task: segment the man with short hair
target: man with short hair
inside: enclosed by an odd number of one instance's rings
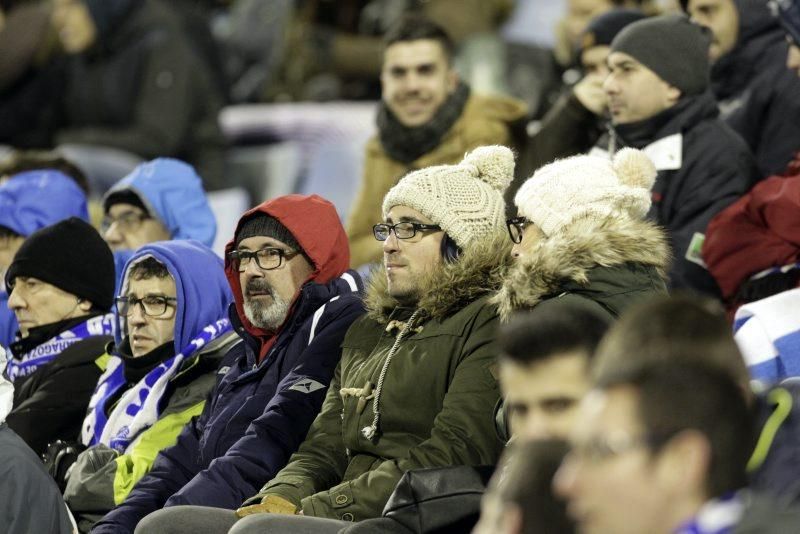
[[[382,252],[372,236],[372,225],[381,218],[380,201],[402,176],[415,169],[459,162],[466,152],[483,145],[510,145],[512,141],[512,125],[525,117],[527,110],[522,102],[507,97],[471,95],[469,87],[459,79],[453,65],[453,43],[442,28],[424,17],[406,17],[386,34],[381,76],[382,101],[377,120],[379,133],[368,142],[362,182],[347,225],[352,251],[351,265],[355,267],[380,261]]]
[[[601,314],[587,303],[555,301],[548,307],[515,314],[509,323],[502,325],[497,337],[500,350],[499,363],[499,375],[503,401],[502,409],[498,414],[499,430],[504,431],[506,440],[509,436],[526,440],[556,438],[565,439],[571,430],[579,403],[590,388],[589,366],[596,348],[609,325],[609,318]]]
[[[103,199],[104,218],[102,234],[114,253],[119,279],[124,265],[136,249],[148,243],[172,239],[194,239],[209,247],[213,245],[217,229],[215,217],[208,203],[201,179],[191,166],[179,160],[168,158],[159,158],[140,165],[109,189]]]
[[[351,323],[363,313],[358,274],[347,270],[349,255],[347,239],[333,204],[317,196],[289,195],[264,202],[243,215],[226,250],[225,271],[234,299],[228,310],[234,330],[244,340],[227,353],[219,369],[217,382],[200,416],[185,426],[173,446],[161,451],[149,473],[140,480],[124,501],[94,526],[94,533],[131,533],[143,517],[163,507],[185,504],[234,509],[281,469],[302,441],[319,410],[341,354],[342,340]]]
[[[713,40],[709,50],[712,63],[711,76],[711,87],[720,107],[721,117],[746,141],[757,161],[760,178],[782,172],[798,147],[800,136],[800,121],[796,120],[800,113],[800,81],[794,72],[787,70],[787,44],[781,27],[768,8],[766,0],[681,0],[681,5],[694,21],[707,27],[713,32]]]
[[[58,439],[73,440],[80,432],[82,421],[93,390],[105,366],[105,345],[113,339],[114,327],[113,317],[107,313],[113,303],[114,271],[112,254],[96,230],[83,220],[73,217],[32,233],[20,247],[5,274],[5,282],[10,291],[8,305],[16,315],[20,332],[19,339],[10,346],[14,358],[10,360],[6,372],[15,385],[14,407],[5,421],[38,453],[42,453],[47,444]]]
[[[388,192],[383,202],[383,222],[374,226],[374,237],[383,243],[384,272],[375,274],[366,296],[368,314],[354,323],[343,340],[343,354],[322,409],[305,440],[288,464],[237,512],[192,507],[163,511],[142,522],[142,532],[156,531],[165,525],[181,525],[176,532],[193,532],[205,526],[208,532],[279,532],[310,529],[315,532],[336,532],[356,521],[379,517],[393,490],[406,471],[419,468],[495,464],[502,445],[494,434],[492,411],[500,395],[492,372],[496,353],[493,341],[498,318],[496,309],[488,301],[491,290],[499,285],[498,262],[502,261],[504,205],[502,194],[513,176],[513,153],[503,146],[477,148],[458,165],[433,167],[410,173]]]
[[[708,39],[707,32],[681,15],[665,15],[633,23],[620,32],[613,41],[608,61],[610,73],[603,85],[608,97],[612,123],[608,135],[597,144],[597,152],[612,154],[625,145],[641,149],[652,159],[659,173],[652,189],[652,206],[647,216],[668,230],[674,259],[669,274],[669,286],[675,289],[689,289],[717,297],[720,290],[705,267],[700,253],[707,224],[714,215],[748,191],[758,176],[751,153],[741,138],[719,119],[716,103],[709,90]]]
[[[572,448],[554,479],[555,490],[569,501],[568,510],[582,531],[602,534],[700,532],[756,532],[773,533],[794,532],[800,524],[800,515],[776,502],[742,490],[747,484],[746,465],[753,449],[753,417],[737,383],[725,372],[693,362],[664,362],[600,377],[594,389],[583,401],[575,429],[570,439]]]
[[[26,237],[38,230],[72,216],[88,221],[89,217],[85,192],[72,177],[57,170],[49,169],[32,169],[23,172],[15,173],[5,180],[0,181],[0,275],[7,269]],[[13,313],[7,306],[8,294],[4,285],[0,283],[0,345],[8,347],[14,342],[18,326]]]
[[[116,341],[104,374],[99,379],[85,417],[79,441],[89,449],[80,454],[69,472],[64,496],[72,511],[78,518],[80,531],[87,531],[92,524],[124,499],[139,479],[149,471],[159,451],[174,444],[184,425],[202,412],[207,397],[216,382],[217,369],[225,354],[241,341],[226,316],[232,297],[224,272],[222,260],[209,248],[193,240],[152,243],[140,248],[127,264],[120,294],[116,299],[115,318],[117,322]],[[61,476],[69,466],[63,464],[56,475]]]

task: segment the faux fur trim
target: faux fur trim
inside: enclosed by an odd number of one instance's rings
[[[671,254],[666,235],[662,228],[649,221],[639,221],[626,218],[607,218],[600,221],[587,218],[575,221],[563,231],[541,241],[520,261],[510,267],[499,292],[492,298],[492,302],[497,304],[502,318],[507,319],[513,311],[523,307],[533,307],[546,296],[551,294],[567,280],[582,285],[588,285],[588,272],[596,266],[611,267],[630,262],[654,266],[661,276],[665,277]]]
[[[504,232],[503,234],[469,245],[462,253],[458,261],[442,265],[422,281],[423,293],[415,309],[422,310],[424,317],[446,317],[481,297],[499,289],[502,283],[502,276],[510,264],[512,243]],[[378,268],[372,275],[366,290],[365,302],[369,317],[381,323],[387,323],[389,316],[394,309],[402,304],[388,294],[388,286],[386,274],[382,268]]]

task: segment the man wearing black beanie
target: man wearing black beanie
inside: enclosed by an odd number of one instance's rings
[[[83,220],[73,217],[35,232],[28,237],[17,252],[7,271],[5,280],[9,293],[8,305],[16,315],[20,328],[16,341],[10,348],[13,355],[5,372],[15,385],[14,408],[5,421],[38,453],[43,453],[48,443],[59,439],[75,440],[79,434],[89,400],[105,364],[105,345],[113,340],[113,316],[108,313],[114,297],[114,265],[112,253],[97,231]]]
[[[744,141],[720,119],[716,102],[709,89],[708,32],[682,15],[665,15],[636,22],[625,27],[612,41],[608,62],[610,73],[603,85],[607,97],[611,119],[609,134],[600,139],[593,151],[613,153],[625,146],[642,149],[651,159],[659,172],[652,190],[652,206],[648,216],[666,228],[670,237],[674,259],[669,275],[671,288],[695,291],[719,297],[719,287],[706,269],[700,254],[706,226],[713,216],[748,191],[758,177],[753,157]]]

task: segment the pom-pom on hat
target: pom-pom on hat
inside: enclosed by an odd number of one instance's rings
[[[555,161],[539,169],[522,186],[517,193],[514,200],[520,214],[530,220],[547,236],[557,233],[578,219],[585,218],[603,219],[617,217],[643,219],[651,206],[651,189],[656,177],[657,172],[651,160],[640,150],[625,148],[618,152],[612,160],[603,157],[582,155]]]
[[[466,155],[462,162],[456,165],[434,166],[409,173],[385,195],[382,209],[384,218],[394,206],[402,205],[417,210],[437,224],[462,248],[474,240],[505,231],[505,206],[503,194],[511,182],[514,171],[514,155],[509,148],[502,146],[483,146]]]

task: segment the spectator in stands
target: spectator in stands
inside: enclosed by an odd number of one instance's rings
[[[789,46],[786,62],[787,67],[800,76],[800,3],[796,0],[779,0],[772,2],[777,8],[778,19],[781,23],[786,34]]]
[[[800,81],[794,73],[786,69],[787,44],[778,22],[771,14],[765,0],[681,0],[682,5],[695,21],[709,28],[714,33],[709,52],[713,66],[711,72],[711,87],[718,102],[723,120],[742,136],[755,156],[760,177],[782,172],[798,147],[800,136],[800,122],[791,118],[800,116]]]
[[[216,221],[208,202],[201,179],[189,164],[169,158],[158,158],[137,167],[134,171],[112,186],[102,199],[105,216],[103,221],[104,237],[114,253],[118,276],[122,277],[122,268],[136,249],[150,242],[173,239],[194,239],[211,248],[216,235]]]
[[[42,453],[47,444],[58,439],[73,440],[80,432],[82,421],[93,390],[105,366],[105,345],[113,339],[113,317],[109,312],[113,301],[114,271],[112,254],[96,230],[83,220],[73,217],[32,233],[22,244],[5,274],[5,283],[10,292],[8,305],[16,315],[21,338],[10,346],[14,357],[10,360],[6,372],[15,385],[14,408],[5,420],[35,452]]]
[[[567,443],[559,440],[517,442],[506,451],[490,487],[483,500],[481,519],[472,534],[573,534],[576,530],[574,522],[568,517],[565,502],[555,495],[553,489],[553,478],[568,450]]]
[[[29,171],[50,169],[58,171],[72,178],[85,195],[89,194],[89,185],[84,173],[73,163],[56,151],[42,150],[14,150],[0,161],[0,185],[14,175]]]
[[[627,9],[613,9],[591,20],[580,39],[581,47],[578,51],[577,56],[583,75],[582,79],[560,97],[543,118],[533,134],[529,134],[520,152],[515,179],[507,193],[507,203],[513,203],[513,196],[527,177],[540,167],[557,159],[588,152],[605,131],[607,112],[607,99],[602,87],[604,81],[608,74],[606,62],[612,40],[628,24],[646,18],[641,11]]]
[[[499,304],[501,316],[509,317],[514,310],[533,307],[545,309],[557,301],[587,304],[610,319],[617,317],[629,304],[653,293],[665,291],[664,276],[669,256],[667,240],[662,230],[644,218],[651,206],[650,189],[656,176],[655,168],[644,152],[628,148],[620,151],[612,161],[604,157],[578,156],[556,161],[540,169],[522,185],[514,198],[518,216],[508,220],[508,230],[512,240],[515,263],[505,276],[502,288],[493,300]]]
[[[669,235],[675,260],[670,271],[669,284],[671,288],[685,288],[719,297],[719,289],[703,263],[700,251],[708,222],[714,215],[746,193],[758,177],[752,155],[741,138],[719,119],[716,102],[708,89],[708,33],[682,15],[666,15],[632,23],[615,37],[608,60],[610,73],[603,86],[608,96],[612,123],[609,134],[598,142],[597,151],[615,153],[622,145],[643,149],[654,162],[659,173],[652,191],[653,204],[648,217],[666,228]]]
[[[70,56],[67,67],[67,80],[63,92],[63,123],[56,137],[56,143],[117,149],[144,158],[174,156],[189,162],[196,167],[210,190],[224,187],[223,156],[223,139],[217,120],[222,100],[218,87],[210,78],[210,71],[204,60],[196,54],[181,22],[167,3],[157,0],[54,0],[54,20],[62,46]],[[99,156],[91,151],[80,161],[98,193],[102,193],[123,173],[115,174],[108,168],[102,177],[97,168]],[[125,158],[125,166],[133,158]]]
[[[224,273],[222,260],[208,248],[195,241],[171,241],[143,246],[128,263],[120,295],[116,298],[115,317],[117,325],[114,348],[105,372],[98,382],[81,431],[80,442],[89,449],[80,454],[70,471],[64,496],[72,511],[79,519],[79,529],[87,532],[91,524],[124,500],[139,479],[148,472],[159,451],[173,445],[185,424],[202,412],[207,397],[215,383],[218,367],[224,355],[242,340],[235,333],[226,317],[228,308],[233,299]]]
[[[356,521],[378,517],[405,470],[429,467],[493,464],[502,446],[493,429],[492,410],[500,395],[490,369],[496,353],[493,342],[497,319],[496,309],[488,302],[491,289],[498,285],[497,264],[501,256],[504,209],[502,194],[513,176],[513,155],[509,149],[495,146],[476,149],[459,165],[433,167],[410,173],[388,192],[383,202],[384,223],[374,225],[375,238],[383,242],[385,275],[375,274],[366,297],[368,315],[358,320],[346,334],[343,356],[324,404],[307,437],[288,465],[236,514],[246,516],[233,530],[241,532],[288,531],[313,527],[322,532],[336,532]],[[163,512],[142,525],[143,533],[162,525],[179,524],[182,533],[213,524],[208,532],[227,532],[237,519],[230,511],[189,508]]]
[[[382,88],[382,104],[378,114],[378,134],[368,142],[362,182],[348,220],[348,233],[352,249],[351,264],[355,267],[379,261],[381,252],[372,235],[372,224],[381,218],[380,201],[404,174],[412,170],[435,165],[456,163],[467,152],[479,146],[496,144],[509,145],[512,140],[511,124],[524,118],[526,111],[522,102],[503,97],[471,95],[469,87],[459,80],[452,64],[453,45],[445,32],[437,25],[423,18],[408,17],[386,34],[381,78]]]
[[[798,424],[792,406],[797,404],[800,397],[800,385],[789,381],[755,394],[751,388],[751,373],[757,377],[770,364],[751,366],[749,372],[718,302],[686,296],[663,296],[646,301],[633,307],[612,327],[599,346],[595,358],[594,375],[599,376],[628,371],[655,364],[673,361],[690,361],[721,370],[737,383],[748,404],[753,405],[757,418],[756,433],[759,437],[757,446],[748,463],[748,472],[751,488],[788,502],[800,503],[800,485],[796,459]]]
[[[761,497],[743,489],[747,483],[745,467],[752,451],[753,417],[737,383],[725,372],[693,362],[664,362],[600,377],[592,393],[585,398],[571,440],[571,450],[555,477],[555,491],[569,501],[568,512],[583,531],[601,534],[700,532],[738,532],[780,533],[796,531],[800,521],[799,513],[784,508],[776,499]]]
[[[27,236],[40,229],[72,216],[88,221],[88,216],[86,195],[72,178],[56,170],[32,170],[15,174],[0,184],[0,273],[4,272],[11,264],[14,257]],[[0,291],[0,345],[8,347],[15,339],[18,326],[14,314],[7,305],[8,294],[4,285]]]
[[[590,301],[557,300],[550,305],[515,314],[499,331],[497,337],[500,350],[499,373],[503,402],[497,415],[499,429],[503,438],[528,439],[568,438],[579,403],[590,388],[589,369],[594,352],[609,324],[609,316],[596,310]]]
[[[160,452],[150,472],[138,482],[126,499],[94,526],[93,533],[131,533],[143,517],[165,506],[185,504],[234,509],[277,473],[300,444],[318,412],[339,359],[342,341],[351,323],[363,312],[358,275],[347,271],[349,256],[346,235],[333,205],[317,196],[290,195],[267,201],[241,216],[234,238],[227,246],[225,271],[235,298],[229,313],[233,327],[243,340],[222,361],[217,384],[201,415],[182,430],[175,445]]]
[[[7,532],[44,532],[58,534],[72,534],[73,530],[66,506],[56,485],[44,467],[41,461],[17,434],[7,424],[2,424],[12,408],[14,388],[4,375],[6,364],[6,355],[4,349],[0,346],[0,465],[2,465],[2,477],[0,477],[0,522]]]

